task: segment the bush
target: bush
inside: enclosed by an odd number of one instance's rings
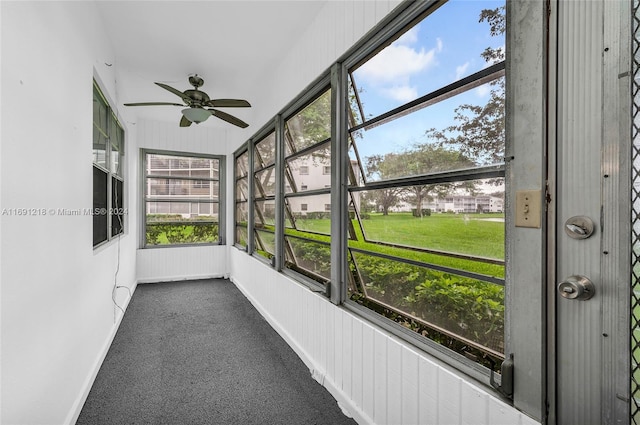
[[[214,243],[218,241],[218,224],[205,222],[199,223],[193,223],[187,222],[183,223],[171,222],[147,222],[146,227],[146,245],[153,245],[179,244],[202,243]]]
[[[297,266],[304,269],[326,278],[330,278],[331,268],[331,249],[329,245],[310,240],[304,240],[296,238],[286,238],[290,244],[297,261]]]
[[[504,292],[501,286],[486,282],[442,272],[419,266],[363,254],[355,254],[354,257],[363,280],[367,295],[372,298],[406,313],[495,350],[503,352],[504,316]]]
[[[420,217],[431,216],[432,211],[429,208],[421,210],[421,214],[418,213],[417,208],[414,208],[410,211],[412,211],[412,215],[415,217]]]
[[[321,212],[318,211],[314,212],[308,212],[306,218],[309,219],[326,219],[330,218],[330,212]]]

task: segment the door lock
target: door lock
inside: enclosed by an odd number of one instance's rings
[[[585,239],[590,237],[594,232],[595,227],[593,221],[589,217],[583,216],[575,216],[568,219],[565,223],[564,230],[567,235],[574,239]]]
[[[567,278],[558,284],[558,291],[563,298],[576,300],[589,300],[595,293],[595,285],[587,278],[580,275],[572,275]]]

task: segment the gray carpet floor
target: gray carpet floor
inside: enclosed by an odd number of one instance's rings
[[[313,380],[307,367],[286,343],[270,326],[231,282],[222,278],[196,281],[139,285],[135,293],[79,417],[77,424],[175,424],[274,425],[279,424],[356,425],[355,421],[344,416],[337,403],[324,387]]]

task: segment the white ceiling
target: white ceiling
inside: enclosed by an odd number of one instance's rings
[[[198,74],[205,80],[202,89],[212,98],[244,98],[254,105],[260,104],[259,99],[254,99],[255,87],[261,80],[260,75],[283,56],[328,0],[271,1],[267,0],[210,1],[99,1],[97,4],[116,55],[116,65],[119,72],[118,89],[120,102],[181,102],[176,96],[152,83],[162,82],[182,91],[193,88],[188,83],[188,75]],[[181,116],[179,107],[171,106],[132,107],[139,118],[178,122]],[[250,123],[251,110],[242,108],[226,108],[222,110],[247,121],[254,130],[264,123]],[[200,125],[220,127],[230,127],[223,121],[213,118]]]

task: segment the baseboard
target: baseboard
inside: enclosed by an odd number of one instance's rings
[[[99,371],[104,361],[124,316],[124,313],[118,309],[116,309],[116,321],[113,326],[110,333],[98,354],[95,361],[90,374],[84,382],[79,395],[70,410],[64,423],[70,425],[74,425],[78,418]],[[132,297],[126,297],[124,305],[121,306],[124,311],[127,309]],[[131,289],[131,295],[133,296],[139,282],[136,281]]]
[[[136,284],[145,284],[167,282],[188,281],[192,280],[213,279],[224,278],[228,278],[228,274],[208,274],[206,275],[192,275],[188,276],[182,275],[176,276],[156,277],[152,278],[138,279]]]
[[[353,403],[350,397],[336,385],[332,378],[327,376],[324,372],[325,368],[318,364],[298,342],[281,325],[262,305],[257,299],[256,299],[232,276],[230,280],[252,304],[256,309],[270,325],[285,341],[301,359],[309,369],[312,376],[318,383],[325,387],[336,400],[339,406],[345,415],[354,419],[360,425],[374,425],[372,419]]]

